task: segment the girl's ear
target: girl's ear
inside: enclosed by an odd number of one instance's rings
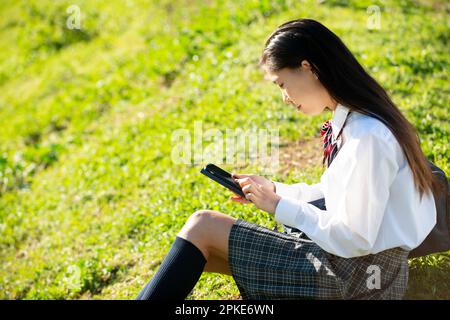
[[[309,62],[307,60],[303,60],[302,59],[301,64],[300,66],[304,69],[311,70],[311,66]]]
[[[318,74],[315,68],[306,60],[302,60],[300,67],[302,70],[311,72],[311,74],[312,72],[317,81],[318,79]]]
[[[303,69],[312,73],[316,79],[317,81],[319,78],[319,74],[318,76],[317,70],[314,65],[311,65],[307,60],[303,60],[301,66]]]

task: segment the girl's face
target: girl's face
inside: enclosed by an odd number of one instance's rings
[[[305,60],[303,60],[300,66],[294,69],[284,68],[276,72],[271,72],[264,66],[266,74],[265,79],[269,79],[279,86],[282,93],[282,98],[286,104],[291,104],[297,109],[308,115],[319,115],[326,107],[331,110],[335,110],[337,104],[331,97],[328,92],[313,72],[309,63]]]

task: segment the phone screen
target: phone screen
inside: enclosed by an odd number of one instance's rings
[[[215,165],[210,163],[205,168],[201,169],[201,173],[205,174],[205,175],[214,180],[225,187],[229,189],[233,192],[243,197],[246,197],[242,190],[238,182],[234,181],[230,173],[220,168]]]
[[[239,184],[235,181],[233,179],[230,173],[212,164],[208,164],[207,168],[210,172],[216,176],[220,177],[225,180],[227,180],[230,184],[235,185],[239,188],[241,188]]]

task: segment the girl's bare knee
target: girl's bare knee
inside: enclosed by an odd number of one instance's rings
[[[224,246],[227,246],[227,238],[229,230],[236,219],[220,212],[212,210],[197,210],[188,219],[178,234],[181,237],[195,244],[201,250],[207,254],[214,254],[218,256],[226,256],[227,250]]]
[[[200,252],[201,250],[206,259],[209,257],[208,242],[207,235],[204,228],[205,220],[208,214],[205,210],[201,210],[195,212],[191,215],[177,235],[178,236],[192,243],[199,248]]]

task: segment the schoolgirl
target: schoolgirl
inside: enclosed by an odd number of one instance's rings
[[[333,118],[322,125],[324,161],[328,165],[318,184],[309,185],[302,182],[290,185],[272,181],[260,176],[249,174],[233,174],[245,193],[245,198],[231,197],[233,201],[245,204],[253,204],[258,208],[274,215],[275,220],[284,226],[284,231],[280,232],[212,210],[200,210],[192,214],[178,234],[168,254],[154,276],[136,299],[183,299],[189,294],[203,272],[215,272],[232,275],[243,299],[402,299],[408,284],[408,253],[422,242],[436,223],[436,210],[432,191],[436,183],[420,145],[414,128],[402,114],[383,88],[365,71],[339,37],[319,22],[309,19],[298,19],[281,24],[266,41],[260,63],[268,78],[280,87],[285,102],[307,115],[318,115],[326,109],[333,110]],[[318,206],[313,202],[323,198],[326,206]]]

